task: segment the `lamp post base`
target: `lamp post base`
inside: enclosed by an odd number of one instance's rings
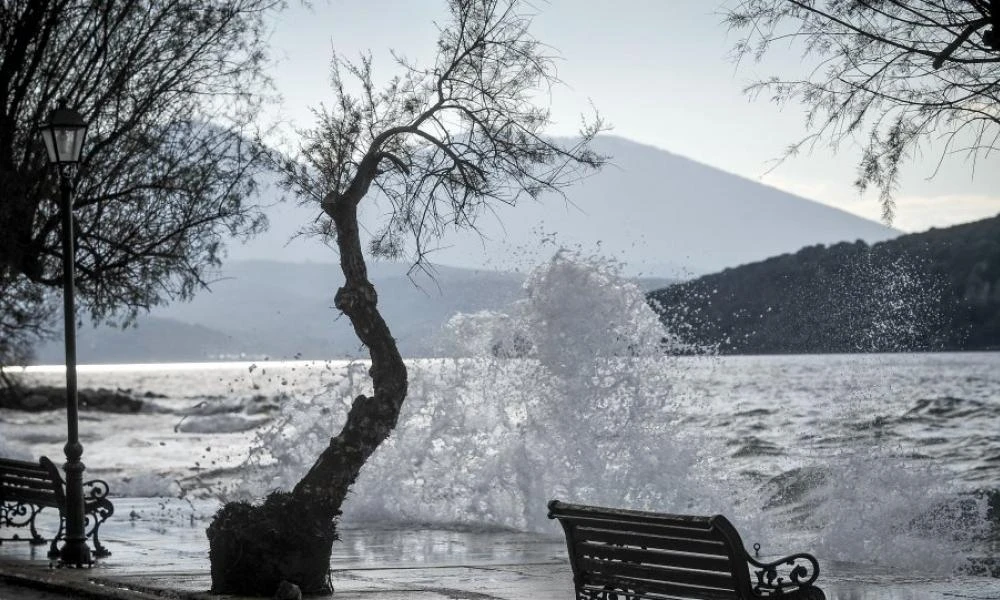
[[[80,460],[83,450],[74,427],[70,435],[72,441],[67,443],[64,449],[68,461],[64,464],[65,476],[65,505],[64,516],[65,531],[64,544],[60,551],[60,565],[80,567],[93,565],[93,556],[87,543],[85,505],[83,489],[83,474],[86,468]],[[73,385],[68,387],[68,402],[72,408],[76,409],[76,388],[74,380]],[[75,425],[77,418],[74,409],[69,421]],[[69,363],[75,365],[75,360]]]
[[[91,551],[85,540],[67,540],[60,550],[59,557],[60,566],[81,568],[84,566],[90,566],[94,563]]]

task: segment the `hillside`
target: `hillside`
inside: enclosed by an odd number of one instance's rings
[[[234,261],[218,273],[209,290],[201,292],[190,302],[155,308],[151,314],[139,318],[136,326],[123,330],[86,324],[78,332],[78,356],[81,364],[204,361],[270,358],[277,359],[320,359],[366,356],[348,322],[333,307],[333,295],[343,279],[336,265],[321,263],[287,263],[275,261]],[[444,323],[458,312],[469,313],[493,309],[498,310],[523,297],[523,274],[438,267],[432,277],[419,273],[408,275],[406,266],[375,261],[368,270],[379,295],[379,305],[405,357],[439,356],[440,336]],[[62,338],[58,337],[38,347],[35,364],[58,364],[64,361]],[[646,291],[670,283],[662,279],[645,279],[637,282]]]
[[[484,213],[477,224],[479,232],[449,233],[429,257],[435,264],[506,271],[524,270],[549,257],[557,246],[577,247],[621,260],[628,275],[683,279],[797,250],[804,246],[862,239],[871,244],[895,237],[899,232],[880,224],[653,147],[610,135],[597,138],[594,149],[613,158],[606,168],[566,189],[566,199],[553,195],[543,196],[538,202],[522,201],[515,207],[497,206],[494,213]],[[335,261],[337,256],[319,240],[292,236],[317,217],[319,211],[287,202],[271,206],[267,212],[272,230],[247,244],[232,244],[228,251],[235,259],[266,259],[290,262]],[[375,202],[362,206],[363,229],[378,230],[374,224],[384,209]]]
[[[690,342],[715,345],[724,353],[785,353],[1000,349],[1000,216],[977,222],[905,236],[870,246],[863,242],[817,245],[652,292],[647,296],[665,321]]]
[[[333,295],[343,279],[337,265],[321,263],[286,263],[274,261],[233,261],[218,273],[209,289],[200,293],[190,302],[155,308],[151,314],[139,318],[136,327],[124,330],[86,325],[78,332],[80,363],[188,361],[270,357],[277,359],[350,357],[364,355],[348,321],[333,308]],[[369,271],[379,295],[379,304],[405,356],[434,356],[442,323],[455,314],[502,307],[520,297],[523,277],[519,274],[439,268],[432,278],[417,273],[411,281],[404,266],[374,262]],[[42,364],[63,362],[61,336],[38,347],[36,362]]]
[[[191,324],[167,318],[148,316],[142,318],[138,326],[121,330],[106,328],[83,327],[78,334],[77,356],[81,364],[102,363],[128,363],[141,362],[144,357],[156,356],[156,362],[197,362],[211,360],[229,352],[236,342],[232,335],[198,324]],[[62,363],[64,359],[64,349],[60,339],[42,346],[38,357],[42,363]]]

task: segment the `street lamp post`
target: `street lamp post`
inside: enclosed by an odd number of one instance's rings
[[[75,253],[72,197],[73,187],[68,171],[79,162],[87,125],[79,113],[67,107],[63,99],[57,108],[50,113],[48,122],[40,127],[50,163],[57,167],[60,181],[62,234],[66,380],[66,398],[68,439],[64,449],[66,460],[64,467],[66,473],[65,542],[59,553],[60,562],[65,565],[80,567],[92,564],[92,556],[86,540],[83,486],[83,474],[85,467],[81,460],[83,448],[79,440],[76,360],[76,324],[74,304],[74,273]]]

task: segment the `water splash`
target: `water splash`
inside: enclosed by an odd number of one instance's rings
[[[702,474],[699,455],[706,445],[678,432],[671,380],[678,376],[677,360],[663,351],[677,339],[664,328],[637,286],[622,276],[617,262],[561,251],[527,278],[524,299],[505,312],[457,316],[449,323],[451,359],[413,361],[410,365],[410,390],[397,429],[365,467],[344,510],[351,518],[540,529],[552,526],[545,518],[545,502],[550,498],[663,510],[707,510],[706,500],[720,508],[732,504],[732,498]],[[262,432],[250,458],[251,474],[235,491],[260,490],[291,486],[341,423],[343,412],[323,408],[330,402],[306,399],[288,407],[273,425]],[[369,384],[351,369],[324,394],[346,403]]]
[[[456,317],[450,325],[469,357],[436,364],[423,363],[414,370],[407,414],[388,443],[378,452],[359,480],[354,499],[346,509],[361,517],[443,523],[486,524],[523,529],[549,529],[544,507],[549,498],[643,508],[691,510],[706,499],[724,497],[700,474],[698,446],[676,432],[676,402],[671,381],[679,370],[664,350],[677,339],[657,319],[638,287],[623,277],[617,262],[563,251],[532,272],[525,284],[525,297],[506,313]]]
[[[944,284],[940,277],[929,273],[920,259],[906,255],[887,257],[878,251],[878,246],[855,255],[832,280],[835,284],[828,290],[831,302],[826,307],[831,321],[846,324],[856,352],[892,352],[923,351],[935,349],[947,338],[949,326],[943,321]]]
[[[834,560],[872,563],[928,574],[950,574],[967,567],[970,549],[989,535],[990,527],[985,499],[971,495],[961,498],[953,476],[931,463],[921,463],[887,453],[884,448],[874,446],[847,450],[832,458],[825,468],[826,477],[809,492],[814,506],[807,519],[817,529],[813,543],[816,553]]]
[[[887,379],[882,357],[874,354],[868,361],[855,365],[857,379],[879,383],[856,391],[828,409],[831,423],[844,423],[825,442],[827,453],[811,474],[798,505],[809,509],[801,511],[810,547],[828,559],[875,564],[911,572],[936,575],[951,574],[969,568],[970,553],[992,535],[986,498],[973,493],[967,484],[960,483],[957,474],[918,450],[919,436],[905,434],[902,428],[913,416],[912,400],[899,401],[893,381]],[[926,328],[933,327],[935,321],[923,322],[919,310],[899,309],[900,299],[891,295],[877,300],[889,308],[879,326],[867,329],[875,343],[885,345],[888,330],[901,332],[895,343],[926,339]],[[895,272],[900,288],[886,280],[883,290],[898,290],[910,299],[919,293],[910,286],[915,277],[903,270]],[[964,421],[963,416],[957,412],[949,427]],[[918,407],[934,404],[917,401]],[[886,415],[885,406],[896,407]]]
[[[822,446],[822,437],[787,439],[781,444],[794,452],[760,451],[772,443],[763,439],[735,458],[721,435],[706,436],[704,397],[676,392],[692,360],[713,360],[670,356],[664,350],[692,353],[656,318],[639,289],[622,276],[615,262],[562,251],[532,273],[525,285],[525,297],[505,311],[458,315],[449,322],[441,346],[451,358],[410,361],[410,390],[397,429],[366,465],[344,508],[346,519],[552,531],[543,506],[549,498],[681,513],[724,513],[734,517],[747,540],[765,540],[772,549],[802,550],[800,543],[783,545],[783,531],[824,558],[864,561],[902,568],[951,572],[963,563],[967,544],[986,534],[985,503],[960,496],[948,473],[905,457],[906,452],[880,437],[879,424],[895,423],[894,416],[876,424],[869,419],[879,396],[873,393],[852,405],[812,407],[824,414],[824,427],[838,427],[837,410],[843,411],[842,428],[834,433],[836,452]],[[260,431],[241,479],[225,493],[253,495],[294,485],[341,424],[352,397],[371,392],[363,361],[343,370],[320,396],[289,399],[276,421]],[[754,461],[763,472],[785,473],[762,484],[763,476],[732,468],[733,460]],[[888,317],[908,323],[894,307]],[[862,435],[861,441],[844,441],[848,435]],[[863,432],[850,424],[870,423]]]

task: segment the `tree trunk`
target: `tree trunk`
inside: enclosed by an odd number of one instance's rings
[[[0,392],[13,394],[21,392],[21,387],[18,382],[7,374],[3,365],[0,365]]]
[[[360,395],[355,398],[343,428],[291,493],[274,493],[261,507],[232,502],[221,509],[208,529],[213,593],[224,594],[272,596],[283,579],[297,584],[305,594],[328,592],[329,561],[333,543],[336,539],[335,522],[347,492],[367,460],[395,427],[407,389],[407,371],[390,330],[378,310],[376,292],[368,277],[361,246],[357,221],[357,203],[367,190],[364,174],[359,176],[362,185],[354,186],[334,203],[324,206],[336,225],[341,267],[346,281],[336,294],[334,306],[348,316],[358,337],[369,349],[374,392],[371,397]]]

